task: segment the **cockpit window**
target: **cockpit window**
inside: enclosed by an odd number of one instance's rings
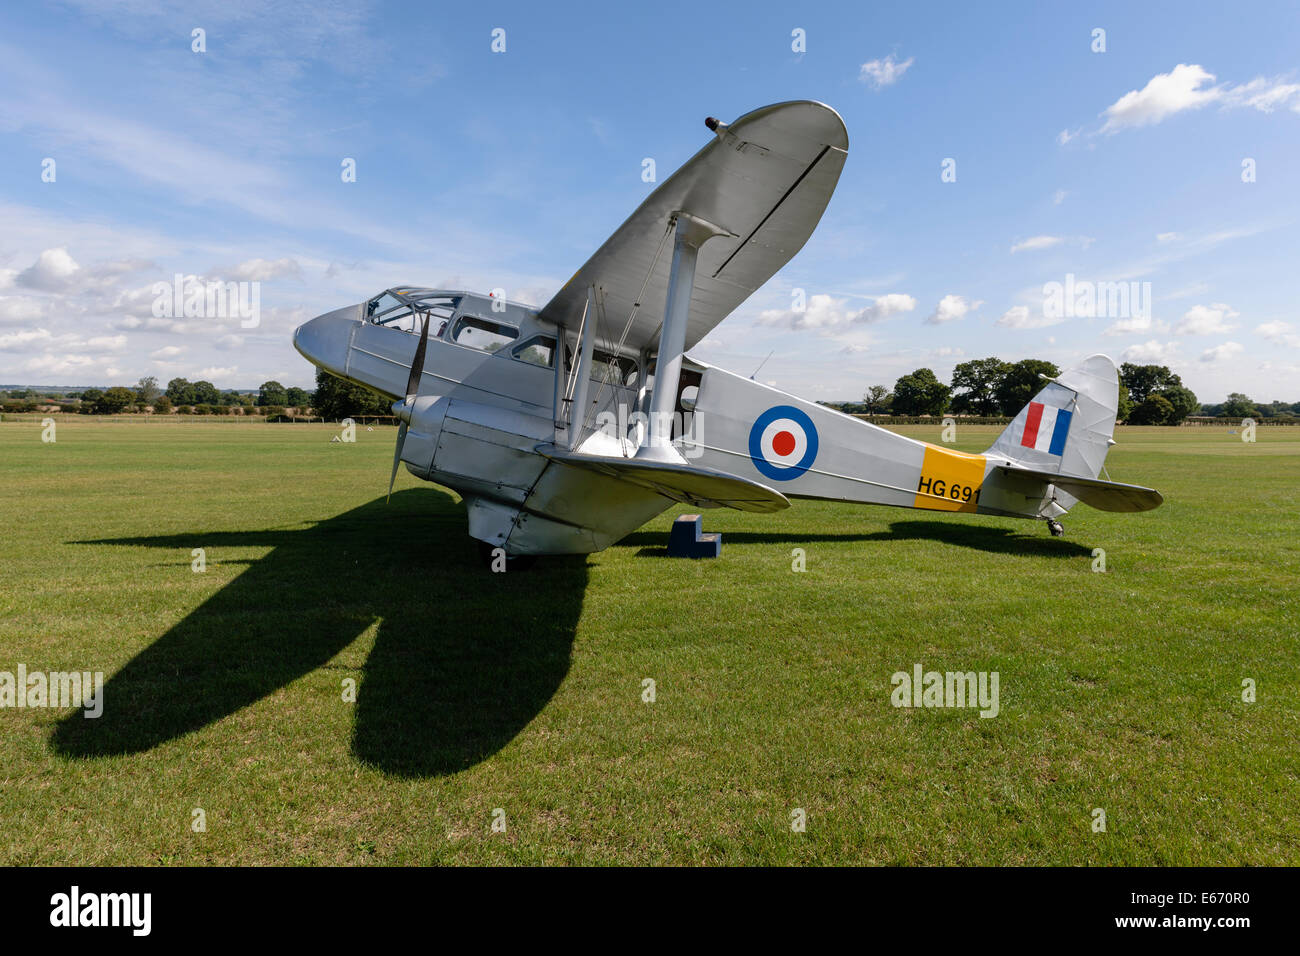
[[[468,315],[464,315],[457,321],[453,330],[451,340],[457,344],[489,352],[493,352],[512,341],[518,336],[518,330],[510,326]]]
[[[419,332],[426,318],[429,319],[431,337],[439,335],[458,307],[462,297],[427,289],[408,287],[399,287],[387,290],[368,302],[366,308],[367,319],[372,323],[409,332]]]
[[[377,320],[379,316],[391,311],[403,305],[403,302],[389,293],[385,292],[380,296],[372,300],[368,304],[368,316]]]

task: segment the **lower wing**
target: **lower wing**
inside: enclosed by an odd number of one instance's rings
[[[760,483],[725,472],[690,465],[642,461],[635,459],[585,454],[550,445],[542,445],[536,451],[552,461],[597,472],[650,489],[671,499],[697,506],[720,506],[756,513],[769,513],[789,507],[789,501],[784,495]]]

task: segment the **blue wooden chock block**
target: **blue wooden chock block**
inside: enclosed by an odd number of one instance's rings
[[[719,556],[721,547],[721,533],[702,533],[702,516],[698,514],[681,515],[674,521],[670,533],[668,551],[669,556],[693,558],[714,558]]]

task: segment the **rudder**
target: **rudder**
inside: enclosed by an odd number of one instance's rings
[[[1118,403],[1118,372],[1114,362],[1107,355],[1095,354],[1079,365],[1066,371],[1045,386],[1016,417],[987,451],[986,455],[1039,471],[1095,478],[1100,474],[1113,439]]]

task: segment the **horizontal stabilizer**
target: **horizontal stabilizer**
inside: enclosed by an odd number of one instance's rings
[[[540,445],[536,450],[549,460],[601,473],[652,490],[673,500],[698,506],[721,506],[749,512],[770,513],[789,507],[789,501],[784,495],[762,484],[729,473],[683,464],[652,462],[620,457],[597,456],[573,451],[553,445]]]
[[[1159,492],[1147,487],[1107,481],[1095,478],[1065,475],[1011,466],[997,466],[999,472],[1009,476],[1029,478],[1053,484],[1057,488],[1098,510],[1113,512],[1140,512],[1154,509],[1162,505],[1163,499]]]

